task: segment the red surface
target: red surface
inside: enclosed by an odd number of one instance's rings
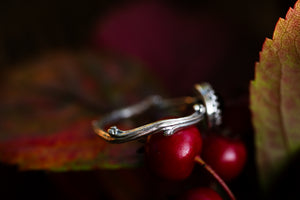
[[[164,136],[161,132],[151,136],[147,142],[145,147],[146,149],[146,156],[147,164],[152,171],[159,176],[167,179],[174,180],[181,180],[187,178],[191,173],[193,169],[195,163],[193,158],[201,151],[202,143],[202,139],[200,133],[196,127],[191,127],[181,130],[170,136]]]

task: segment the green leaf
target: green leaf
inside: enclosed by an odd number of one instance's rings
[[[0,91],[0,162],[17,165],[24,170],[42,169],[59,171],[74,170],[85,170],[99,168],[110,169],[139,166],[142,157],[136,152],[143,144],[136,142],[117,145],[108,143],[95,134],[92,130],[91,121],[97,119],[106,112],[135,102],[153,93],[161,93],[154,79],[142,67],[127,60],[108,56],[104,57],[87,52],[68,52],[61,51],[46,54],[37,59],[11,67],[2,77]]]
[[[252,118],[255,130],[256,156],[258,168],[263,185],[267,186],[294,154],[299,151],[300,147],[300,53],[300,2],[296,2],[294,9],[289,10],[285,19],[279,19],[275,28],[272,40],[266,39],[260,53],[260,59],[255,68],[255,80],[251,82],[250,86]]]

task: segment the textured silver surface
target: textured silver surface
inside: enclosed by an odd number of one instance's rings
[[[94,131],[101,137],[110,142],[115,143],[121,143],[135,140],[147,135],[162,131],[166,135],[171,135],[183,128],[196,124],[205,119],[210,127],[221,124],[221,112],[219,109],[219,104],[216,96],[211,86],[207,83],[202,83],[195,86],[197,97],[186,97],[175,99],[164,99],[159,96],[152,96],[134,105],[114,111],[108,114],[100,119],[92,122]],[[115,126],[110,127],[106,132],[103,128],[109,124],[116,123],[123,119],[127,119],[140,114],[153,107],[157,107],[159,108],[177,106],[192,103],[194,112],[186,117],[180,117],[178,118],[161,120],[151,123],[129,130],[124,131]]]

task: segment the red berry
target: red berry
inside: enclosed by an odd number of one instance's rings
[[[205,187],[200,187],[188,191],[179,199],[182,200],[222,200],[221,196],[215,191],[213,189]]]
[[[187,178],[191,173],[195,164],[194,160],[195,156],[199,154],[202,147],[202,139],[200,133],[196,127],[192,126],[185,129],[181,130],[170,136],[165,136],[161,133],[154,134],[149,137],[145,147],[146,153],[146,160],[150,170],[159,176],[171,180],[181,180]]]
[[[202,156],[203,160],[214,169],[217,174],[225,180],[230,180],[234,178],[240,174],[244,167],[246,160],[247,154],[245,145],[239,140],[236,140],[219,136],[212,135],[205,138],[203,146]]]
[[[199,80],[207,79],[207,77],[217,77],[215,71],[220,70],[224,59],[226,55],[230,55],[228,49],[235,45],[230,38],[232,34],[228,24],[224,25],[223,21],[211,16],[207,13],[196,16],[194,14],[188,15],[184,12],[172,8],[172,4],[160,1],[124,1],[121,6],[116,6],[116,9],[112,9],[105,16],[101,15],[100,20],[96,23],[92,34],[92,45],[97,49],[102,51],[105,50],[137,59],[147,67],[170,89],[176,88],[176,93],[180,94],[190,89],[192,85]],[[176,81],[182,79],[182,77],[190,77],[182,81]],[[235,85],[238,80],[229,82]],[[205,45],[210,48],[204,48]]]

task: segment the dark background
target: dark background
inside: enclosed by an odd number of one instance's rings
[[[104,1],[100,0],[94,1],[48,1],[12,1],[0,3],[0,64],[1,70],[8,70],[11,65],[37,56],[49,50],[62,49],[77,49],[88,48],[90,42],[89,38],[92,33],[95,22],[113,8],[129,2],[130,1]],[[121,185],[115,185],[111,180],[123,175],[132,183],[132,188],[128,187],[127,191],[131,194],[133,199],[138,199],[145,197],[142,193],[148,194],[151,189],[152,194],[147,199],[153,198],[168,184],[170,188],[174,183],[161,182],[157,184],[151,182],[151,178],[145,169],[112,171],[102,170],[98,171],[58,173],[39,171],[19,172],[17,167],[1,163],[0,168],[0,199],[116,199],[131,199],[127,194],[113,195],[115,187],[125,187],[126,183],[121,181]],[[276,23],[279,17],[284,17],[289,7],[293,7],[295,1],[287,0],[230,0],[224,1],[218,0],[216,1],[164,1],[170,6],[185,12],[204,12],[211,13],[220,18],[225,19],[236,28],[232,30],[232,35],[236,36],[241,43],[240,47],[247,53],[242,63],[251,67],[259,58],[259,52],[266,37],[271,38]],[[258,199],[262,198],[255,176],[255,166],[251,162],[249,169],[237,180],[230,185],[240,199]],[[141,176],[145,176],[145,180],[150,182],[147,185],[150,189],[145,189],[138,186],[139,181],[134,179],[133,172]],[[270,198],[277,199],[283,199],[281,195],[289,189],[281,185]],[[248,76],[249,80],[253,78],[253,68],[248,68]]]
[[[73,48],[79,48],[86,44],[95,21],[108,12],[111,8],[118,7],[131,1],[111,0],[113,1],[58,1],[54,0],[50,1],[47,0],[42,2],[38,1],[12,1],[0,3],[0,38],[1,66],[12,63],[36,54],[45,49],[62,47]],[[291,0],[246,0],[242,1],[232,0],[224,1],[218,0],[216,1],[165,1],[172,7],[193,12],[210,12],[221,18],[227,18],[228,22],[236,24],[237,28],[237,32],[250,41],[245,41],[247,49],[251,49],[254,52],[249,57],[253,62],[257,60],[258,54],[265,37],[272,37],[273,30],[279,17],[284,17],[289,7],[293,7],[295,1]]]

